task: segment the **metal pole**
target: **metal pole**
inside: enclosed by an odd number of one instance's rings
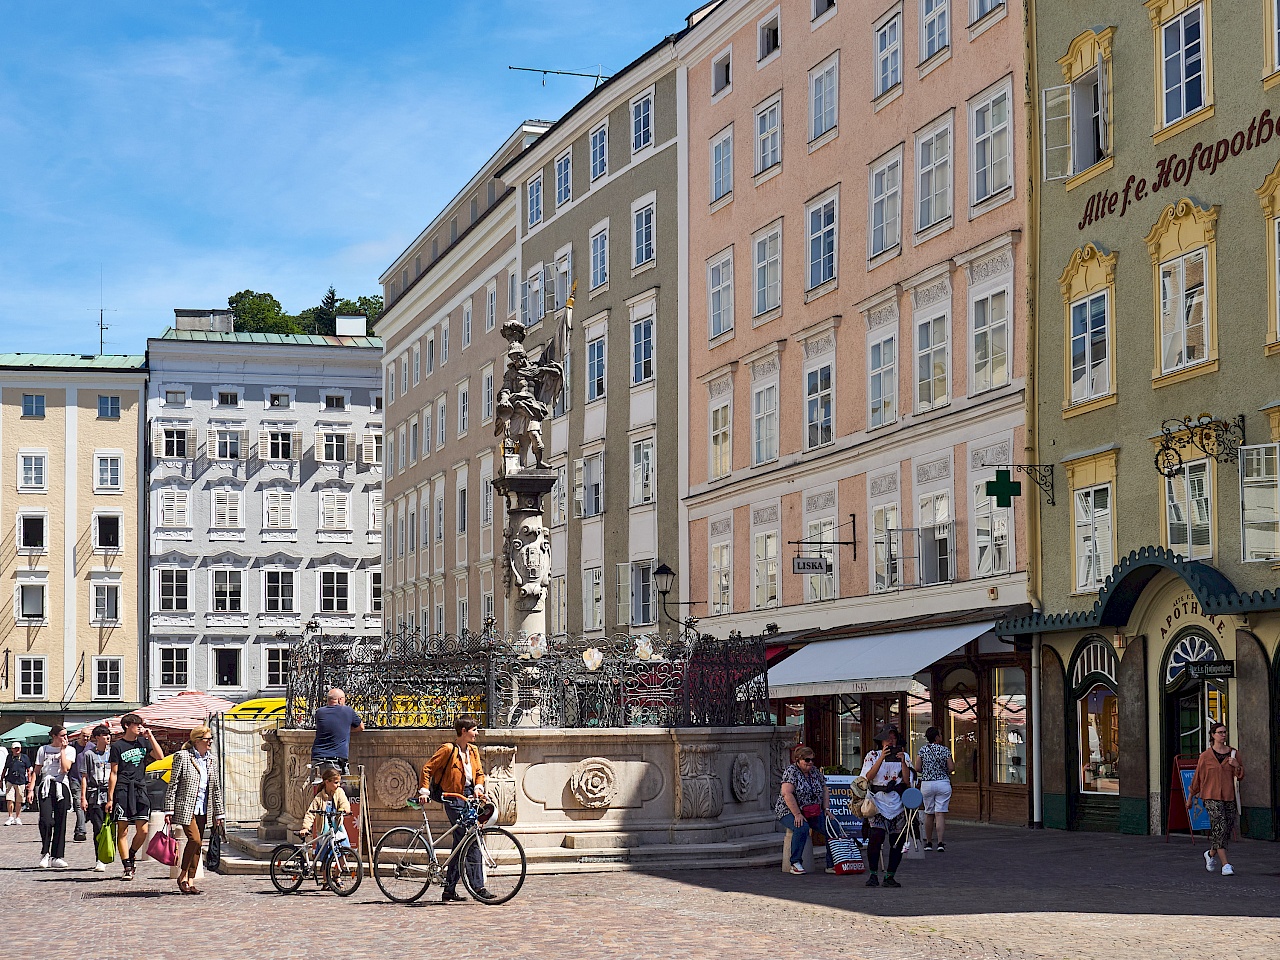
[[[1041,667],[1042,635],[1036,632],[1032,639],[1031,682],[1032,687],[1031,696],[1032,728],[1034,732],[1034,740],[1032,746],[1032,829],[1043,829],[1043,770],[1042,749],[1043,741],[1041,723]]]

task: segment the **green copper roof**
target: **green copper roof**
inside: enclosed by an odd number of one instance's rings
[[[0,368],[21,369],[58,369],[112,371],[142,371],[146,369],[146,355],[98,355],[23,353],[0,353]]]
[[[344,347],[366,348],[382,350],[382,338],[367,336],[338,336],[299,334],[231,333],[204,331],[178,330],[169,327],[159,339],[173,341],[274,344],[301,346]]]

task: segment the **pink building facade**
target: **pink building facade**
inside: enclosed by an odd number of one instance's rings
[[[990,634],[990,623],[1028,600],[1027,508],[1038,490],[1021,474],[1022,494],[1005,507],[985,491],[999,467],[1032,462],[1025,449],[1027,203],[1024,42],[1020,10],[989,0],[797,0],[784,4],[728,0],[701,15],[679,44],[687,109],[687,262],[683,285],[687,439],[681,455],[687,543],[681,566],[682,591],[704,631],[776,634],[778,653],[803,646],[770,672],[781,722],[800,723],[823,763],[856,769],[876,727],[888,719],[916,740],[930,724],[942,728],[959,764],[954,811],[1014,823],[1028,820],[1030,656]],[[820,666],[833,642],[860,657],[877,644],[900,653],[843,674]]]

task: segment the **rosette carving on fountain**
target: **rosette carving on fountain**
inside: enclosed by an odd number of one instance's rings
[[[417,793],[419,778],[412,765],[399,757],[381,761],[373,778],[372,789],[381,806],[391,809],[398,809],[404,806],[407,801]]]
[[[617,775],[614,766],[607,758],[594,757],[581,760],[570,773],[569,784],[570,790],[581,805],[589,809],[605,809],[611,805],[617,794]]]
[[[731,768],[731,781],[730,785],[733,796],[739,802],[746,802],[756,797],[757,778],[755,772],[755,757],[746,753],[737,753]]]

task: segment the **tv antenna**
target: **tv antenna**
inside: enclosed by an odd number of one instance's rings
[[[99,314],[98,327],[99,325],[99,357],[104,354],[105,335],[105,330],[110,328],[105,323],[104,312],[117,312],[115,308],[105,308],[103,305],[103,278],[102,269],[100,265],[100,304],[97,310]]]
[[[547,75],[571,76],[594,79],[593,90],[610,77],[602,72],[602,65],[598,65],[600,69],[593,73],[523,67],[515,66],[509,66],[509,70],[538,73],[542,74],[542,86],[546,86]]]

